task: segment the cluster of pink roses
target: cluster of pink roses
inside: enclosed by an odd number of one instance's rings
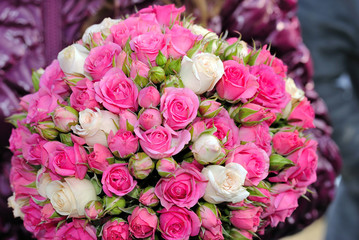
[[[305,137],[303,130],[313,127],[314,112],[303,93],[286,74],[286,66],[266,49],[253,50],[239,39],[224,40],[206,29],[192,23],[190,19],[181,20],[180,16],[184,9],[169,5],[146,8],[123,20],[108,19],[87,29],[82,39],[60,52],[57,59],[43,71],[33,75],[35,92],[20,99],[23,112],[8,119],[16,126],[10,138],[10,149],[13,153],[10,181],[14,192],[8,203],[14,210],[14,215],[23,219],[26,229],[39,239],[105,239],[186,239],[199,236],[202,240],[231,238],[236,239],[252,239],[255,233],[262,234],[267,226],[274,227],[289,216],[298,205],[298,199],[316,179],[316,142]]]

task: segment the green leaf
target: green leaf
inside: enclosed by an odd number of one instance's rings
[[[42,74],[39,72],[42,70],[43,72],[43,69],[38,69],[40,70],[34,71],[33,69],[32,74],[32,81],[35,92],[39,90],[39,84],[40,78]]]
[[[273,171],[280,171],[286,168],[288,168],[296,165],[290,160],[280,155],[276,154],[272,154],[270,157],[270,170]]]
[[[6,118],[5,121],[11,124],[15,127],[18,128],[18,121],[20,121],[26,118],[27,114],[28,113],[21,113],[17,114],[14,114]]]

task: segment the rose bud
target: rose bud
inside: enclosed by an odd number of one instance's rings
[[[57,57],[59,64],[61,68],[65,74],[80,74],[85,75],[84,66],[85,60],[89,54],[89,50],[87,50],[84,46],[75,43],[67,47],[60,52]]]
[[[249,240],[253,239],[253,235],[247,231],[245,230],[241,230],[234,228],[230,230],[230,233],[229,233],[232,239]]]
[[[158,205],[159,201],[158,197],[155,194],[155,188],[150,186],[146,188],[140,193],[139,200],[139,202],[146,206],[151,207],[155,207]]]
[[[275,114],[268,109],[265,108],[259,105],[251,103],[246,103],[248,104],[244,104],[239,110],[238,113],[234,118],[235,121],[244,125],[248,126],[252,126],[260,123],[264,121],[266,121],[270,126],[276,119],[276,118]]]
[[[71,126],[77,125],[78,121],[79,115],[77,111],[73,108],[69,106],[65,106],[63,107],[57,107],[54,111],[52,117],[52,118],[57,130],[63,132],[68,132],[71,130]]]
[[[55,128],[56,128],[55,124],[51,121],[45,121],[43,122],[39,122],[37,126],[35,128],[36,130],[41,136],[42,137],[49,140],[53,140],[53,139],[57,138],[57,137],[59,133]]]
[[[162,67],[166,64],[167,60],[166,56],[164,55],[163,54],[160,50],[156,58],[156,64],[161,67]]]
[[[129,226],[126,221],[120,218],[114,218],[108,221],[103,225],[102,238],[104,240],[122,239],[125,240],[130,239],[129,228]]]
[[[153,86],[149,86],[140,90],[138,97],[138,104],[142,107],[144,108],[155,107],[160,103],[160,94],[158,90],[154,87]]]
[[[85,207],[85,214],[88,219],[93,220],[100,219],[102,216],[104,211],[103,204],[100,202],[102,201],[94,200],[89,202],[88,202]]]
[[[260,223],[260,216],[263,211],[264,210],[260,207],[255,207],[252,205],[247,205],[247,208],[239,210],[231,211],[230,216],[230,220],[233,225],[234,226],[239,229],[251,231],[256,232]]]
[[[203,240],[218,239],[216,240],[223,239],[224,239],[222,232],[222,223],[219,217],[218,211],[216,205],[208,203],[204,203],[203,206],[201,203],[200,205],[196,212],[199,217],[201,221],[201,228],[200,235]]]
[[[165,69],[166,74],[169,75],[178,74],[181,68],[181,58],[177,58],[179,59],[170,60],[168,65]]]
[[[220,103],[214,100],[206,99],[205,100],[201,102],[198,110],[202,117],[207,118],[214,118],[221,110],[223,108]]]
[[[51,203],[46,203],[41,210],[41,221],[44,222],[49,222],[47,223],[54,222],[58,222],[64,219],[65,219],[65,217],[58,214],[53,207]]]
[[[162,83],[165,79],[166,78],[165,71],[164,69],[158,66],[154,66],[156,67],[152,67],[149,72],[149,77],[150,81],[156,84]]]
[[[156,169],[158,173],[161,177],[167,177],[173,174],[178,167],[179,167],[178,164],[173,158],[169,157],[170,158],[163,158],[157,161],[156,165]]]
[[[113,196],[114,197],[105,196],[104,199],[105,213],[109,213],[111,215],[117,215],[121,213],[123,208],[125,207],[126,203],[125,199],[123,197]]]
[[[169,75],[166,79],[161,85],[161,92],[163,92],[165,88],[171,87],[178,88],[184,88],[184,86],[182,80],[177,77],[178,76],[173,75]]]
[[[205,165],[211,163],[215,163],[224,158],[226,154],[225,149],[221,147],[221,143],[217,137],[211,134],[201,134],[201,136],[193,143],[192,148],[192,152],[193,154],[195,159],[201,164]]]
[[[138,122],[136,114],[131,111],[127,110],[124,110],[120,112],[119,117],[119,129],[125,129],[123,130],[133,131],[134,129],[138,124]]]
[[[238,57],[238,58],[242,59],[248,54],[248,50],[247,43],[243,41],[238,41],[238,38],[237,41],[234,43],[228,46],[224,51],[223,55],[225,60],[232,60],[234,56]]]
[[[109,148],[113,153],[116,156],[122,158],[127,158],[138,150],[139,143],[138,141],[138,137],[134,135],[131,131],[128,131],[123,129],[119,129],[115,134],[111,131],[108,136],[108,144]]]
[[[162,117],[161,114],[158,109],[145,109],[139,117],[139,122],[140,126],[147,130],[153,127],[161,125],[162,121]]]
[[[128,168],[132,176],[133,176],[137,179],[143,179],[147,177],[152,171],[154,168],[154,163],[150,157],[146,154],[142,152],[138,152],[138,153],[134,155],[129,159],[129,163]]]
[[[111,152],[108,148],[100,144],[96,143],[93,148],[93,151],[88,155],[87,156],[88,164],[92,171],[99,174],[106,170],[107,167],[114,162],[114,157]]]

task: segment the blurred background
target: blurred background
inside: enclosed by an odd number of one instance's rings
[[[310,200],[300,199],[300,206],[288,220],[277,227],[266,232],[262,239],[324,239],[326,221],[322,218],[333,199],[335,190],[335,179],[339,174],[341,166],[341,159],[338,148],[332,138],[332,128],[326,105],[314,89],[312,60],[309,50],[303,42],[301,31],[300,22],[297,16],[298,8],[298,0],[180,0],[176,1],[160,0],[1,0],[0,5],[0,125],[1,132],[0,141],[0,206],[2,213],[0,219],[0,239],[28,239],[32,237],[23,229],[21,220],[13,218],[11,209],[7,208],[7,198],[12,194],[8,180],[11,154],[6,148],[11,130],[11,126],[3,121],[6,117],[17,111],[20,97],[32,91],[31,70],[47,66],[64,47],[78,40],[86,28],[91,25],[99,22],[106,17],[118,18],[133,13],[138,9],[154,4],[165,4],[174,3],[177,7],[186,5],[186,13],[195,16],[197,22],[217,33],[226,32],[228,37],[235,36],[240,32],[243,40],[252,45],[254,41],[259,47],[269,43],[272,51],[288,65],[288,75],[303,89],[315,108],[316,115],[315,128],[309,132],[319,143],[318,181],[311,186],[307,196]],[[315,221],[316,222],[297,235],[286,238],[282,238],[297,233]]]

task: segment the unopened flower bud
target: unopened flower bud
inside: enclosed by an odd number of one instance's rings
[[[39,122],[37,126],[35,128],[38,133],[44,138],[49,140],[53,140],[53,139],[57,138],[57,137],[59,133],[55,128],[55,124],[51,121],[45,121],[43,122]]]
[[[162,117],[161,114],[158,109],[154,109],[150,108],[145,110],[140,114],[139,118],[139,122],[140,126],[147,130],[152,128],[153,127],[161,125],[162,121]]]
[[[194,143],[192,147],[192,151],[195,159],[201,164],[205,165],[211,163],[215,163],[224,158],[226,154],[225,155],[225,151],[221,146],[221,144],[218,138],[211,134],[202,134]]]
[[[161,51],[160,50],[156,58],[156,64],[161,67],[162,67],[166,64],[167,60],[167,58],[163,55]]]
[[[181,79],[174,75],[169,75],[166,79],[161,86],[161,91],[163,92],[164,89],[168,87],[183,88],[184,88],[184,87],[183,83]]]
[[[158,205],[159,204],[159,200],[157,196],[155,194],[155,188],[150,186],[146,188],[141,192],[139,199],[139,202],[146,206],[150,207],[154,207]]]
[[[154,168],[154,163],[150,157],[146,154],[142,152],[138,152],[129,159],[129,163],[128,168],[132,176],[133,176],[137,179],[143,179],[147,177],[152,171]]]
[[[88,202],[85,207],[85,214],[87,218],[91,220],[95,220],[101,218],[102,215],[104,211],[103,205],[101,201],[95,200],[91,200],[93,201]]]
[[[157,161],[156,165],[156,169],[158,173],[161,177],[167,177],[173,174],[178,167],[178,163],[172,158],[171,157],[167,158],[163,158]]]
[[[234,120],[237,122],[247,126],[252,126],[260,123],[264,121],[265,121],[270,125],[274,122],[276,118],[275,114],[270,111],[270,110],[263,107],[259,105],[251,103],[247,103],[242,106],[239,110],[236,116],[234,116]]]
[[[163,82],[164,81],[166,77],[164,69],[158,66],[154,66],[156,67],[152,67],[149,72],[149,77],[150,81],[154,83],[154,84],[158,84]]]
[[[178,74],[180,72],[181,66],[181,58],[177,58],[179,59],[171,60],[165,69],[166,74],[169,75],[174,74]]]
[[[105,196],[104,199],[105,213],[108,213],[112,215],[117,215],[121,213],[123,208],[125,207],[126,202],[124,198],[122,197],[112,196],[114,197]]]
[[[202,117],[208,118],[212,118],[216,116],[221,110],[224,107],[221,107],[221,103],[218,102],[214,100],[207,99],[201,102],[198,110]]]
[[[129,110],[124,110],[120,112],[119,117],[119,129],[123,129],[129,131],[133,131],[134,129],[138,124],[138,120],[136,114]]]
[[[140,90],[138,97],[138,104],[142,107],[144,108],[155,107],[160,103],[160,94],[156,87],[150,86],[149,86]]]
[[[77,111],[73,108],[69,106],[60,107],[59,105],[54,111],[52,118],[57,130],[61,131],[62,132],[68,132],[71,130],[71,126],[75,126],[78,122],[79,115]]]

